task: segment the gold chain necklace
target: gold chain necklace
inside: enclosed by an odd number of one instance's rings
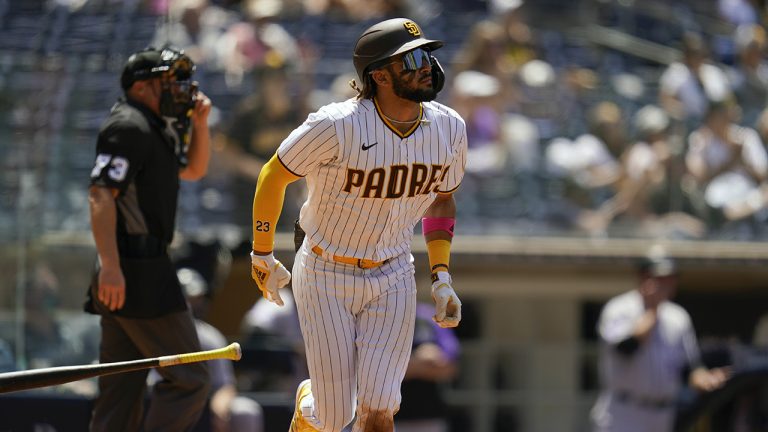
[[[379,110],[379,112],[384,118],[393,123],[402,124],[412,124],[419,120],[420,115],[419,117],[418,115],[415,119],[408,121],[401,121],[390,118],[390,117],[383,113],[383,111]]]

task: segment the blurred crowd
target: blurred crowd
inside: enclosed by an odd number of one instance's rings
[[[353,41],[366,26],[385,17],[407,16],[421,24],[428,36],[448,42],[436,55],[447,72],[447,83],[438,100],[457,110],[466,121],[469,143],[467,174],[456,198],[462,234],[559,235],[757,241],[768,239],[768,115],[767,8],[762,0],[645,0],[641,2],[598,0],[30,0],[22,2],[0,0],[0,112],[9,122],[0,126],[0,169],[0,239],[49,231],[87,231],[86,185],[98,126],[119,91],[116,73],[128,53],[148,45],[172,44],[185,50],[197,64],[196,78],[216,107],[211,116],[214,152],[208,178],[182,187],[180,229],[191,234],[216,225],[234,228],[218,235],[213,261],[226,268],[215,271],[179,253],[179,268],[203,273],[189,278],[187,294],[209,306],[229,273],[232,256],[244,256],[240,247],[249,243],[253,193],[260,169],[291,130],[321,105],[355,96],[348,82],[355,77],[351,59]],[[258,418],[261,407],[236,405],[237,391],[290,390],[307,375],[293,307],[278,310],[261,300],[245,312],[240,327],[213,337],[217,344],[236,335],[264,364],[245,365],[233,390],[232,370],[222,370],[223,412],[236,408]],[[22,360],[12,358],[10,345],[0,340],[0,370],[90,363],[96,357],[98,324],[87,317],[56,316],[58,281],[44,265],[30,278],[25,305],[25,352]],[[417,398],[455,376],[456,343],[431,327],[428,319],[422,323],[409,377]],[[278,229],[290,231],[306,192],[298,182],[290,185]],[[220,324],[229,317],[204,310],[197,318]],[[85,381],[72,391],[93,394],[93,382]]]
[[[437,99],[456,109],[467,122],[470,148],[468,174],[457,199],[465,234],[563,235],[689,239],[763,240],[768,201],[766,143],[768,132],[765,6],[761,0],[653,1],[636,4],[608,1],[436,0],[139,0],[117,3],[107,0],[40,0],[21,6],[6,2],[0,10],[6,31],[27,31],[24,12],[39,10],[48,18],[41,23],[50,38],[0,42],[0,53],[11,53],[28,43],[41,55],[25,66],[74,71],[71,82],[57,73],[51,88],[40,91],[52,100],[30,98],[9,110],[11,133],[26,131],[25,146],[77,146],[79,154],[87,154],[78,143],[90,140],[117,85],[106,78],[127,53],[144,46],[170,44],[183,48],[199,66],[196,77],[217,108],[212,117],[215,151],[209,177],[201,184],[184,185],[181,230],[194,230],[204,225],[227,224],[249,231],[251,199],[258,171],[289,131],[321,105],[353,96],[351,46],[357,34],[375,20],[392,16],[407,16],[422,24],[430,36],[448,42],[437,55],[448,73],[446,87]],[[61,182],[36,181],[52,201],[31,203],[63,213],[40,222],[50,230],[84,230],[78,175],[87,168],[73,162],[28,156],[26,163],[60,171]],[[19,181],[2,188],[0,227],[11,227],[25,186]],[[103,34],[88,34],[77,19],[117,14],[133,24],[100,29]],[[305,191],[292,185],[281,228],[288,229]],[[24,65],[24,57],[3,59],[4,73]],[[103,40],[105,33],[124,31],[125,40]],[[13,87],[3,86],[3,100],[17,98]],[[5,168],[18,169],[19,157],[10,157]],[[64,113],[40,118],[52,106]],[[71,60],[63,66],[54,60],[59,56]],[[41,123],[53,129],[48,136],[39,127]],[[105,58],[89,51],[107,50]]]
[[[260,168],[291,129],[319,105],[355,95],[346,83],[353,78],[347,58],[350,42],[325,35],[317,36],[290,26],[297,22],[317,26],[318,31],[333,31],[388,16],[407,16],[424,21],[425,28],[435,27],[455,4],[476,10],[475,20],[467,22],[460,39],[452,35],[453,49],[438,53],[449,71],[447,87],[439,99],[457,110],[467,122],[470,148],[467,177],[459,202],[466,231],[508,232],[523,235],[569,234],[599,236],[748,240],[764,239],[763,223],[768,215],[768,166],[764,141],[768,132],[768,111],[763,112],[768,94],[768,69],[765,61],[766,37],[758,4],[721,1],[708,12],[723,26],[719,34],[704,32],[703,24],[654,23],[679,26],[673,39],[664,41],[673,54],[669,62],[631,59],[628,52],[598,52],[582,47],[569,54],[569,35],[551,30],[540,5],[515,0],[437,3],[395,0],[373,2],[248,0],[230,3],[205,0],[150,1],[149,7],[159,13],[169,7],[170,20],[158,29],[152,41],[156,45],[169,41],[187,50],[203,69],[223,75],[226,88],[249,91],[218,118],[216,147],[220,169],[213,186],[199,191],[201,207],[229,213],[219,215],[222,221],[248,226],[250,213],[250,195]],[[304,191],[292,190],[284,226],[295,217]],[[607,11],[587,25],[604,28],[613,24],[615,11]],[[342,44],[341,55],[332,63],[324,56],[335,48],[328,44]]]

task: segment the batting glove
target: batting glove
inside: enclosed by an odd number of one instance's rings
[[[251,252],[252,268],[251,274],[257,285],[267,300],[281,306],[285,305],[279,294],[279,289],[288,284],[291,278],[290,272],[285,268],[281,262],[275,259],[273,254],[263,255],[257,255]]]
[[[448,272],[442,271],[433,274],[433,281],[431,289],[432,296],[435,303],[436,313],[432,318],[441,328],[449,328],[458,326],[461,319],[461,303],[459,299],[451,285],[452,280]]]

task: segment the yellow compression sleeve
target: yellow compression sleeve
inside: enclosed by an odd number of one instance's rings
[[[426,243],[431,272],[433,273],[439,270],[448,271],[449,267],[451,242],[450,240],[436,239]]]
[[[290,172],[282,163],[275,154],[263,167],[259,175],[253,202],[253,242],[252,246],[254,251],[269,252],[273,250],[275,233],[275,227],[281,213],[287,185],[301,178]]]

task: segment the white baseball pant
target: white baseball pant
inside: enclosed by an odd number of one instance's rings
[[[293,264],[293,289],[305,345],[314,401],[313,417],[307,418],[321,432],[338,432],[356,416],[353,432],[363,432],[367,421],[390,421],[400,404],[400,386],[405,374],[411,351],[415,319],[416,295],[413,258],[409,252],[393,258],[379,267],[366,269],[325,259],[313,253],[305,240]]]

